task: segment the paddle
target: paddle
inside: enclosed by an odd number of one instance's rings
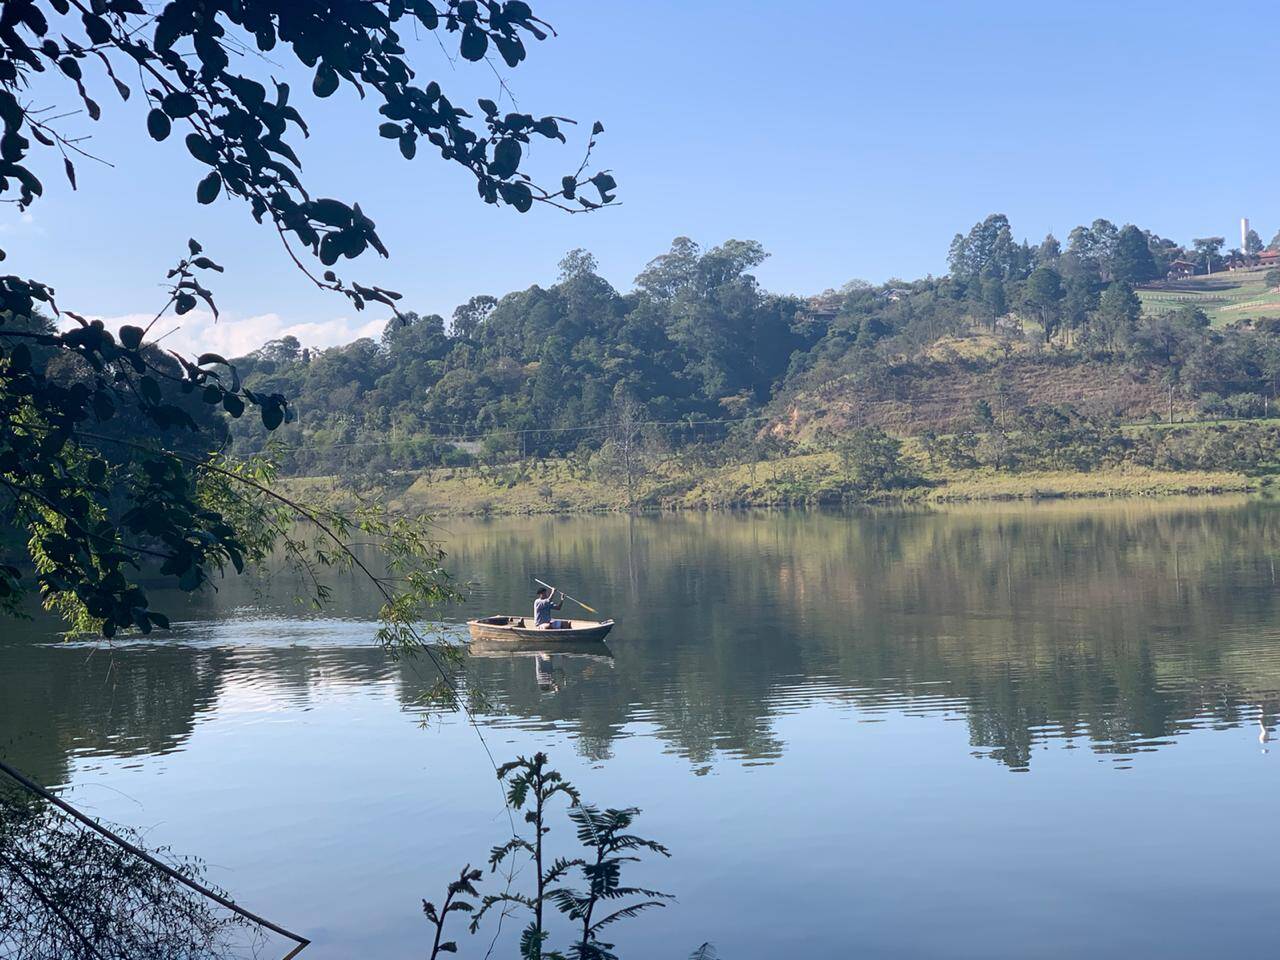
[[[594,614],[598,615],[598,611],[594,608],[579,600],[565,593],[561,589],[560,593],[566,598],[573,601],[586,610]],[[534,581],[554,593],[557,590],[549,584],[535,577]]]

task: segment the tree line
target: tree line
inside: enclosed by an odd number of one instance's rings
[[[849,372],[867,385],[893,381],[903,362],[942,337],[986,331],[1052,351],[1056,363],[1087,361],[1124,365],[1161,380],[1171,403],[1196,399],[1206,414],[1240,415],[1266,411],[1280,381],[1280,345],[1275,322],[1262,316],[1220,331],[1194,304],[1146,315],[1134,287],[1162,276],[1180,259],[1210,267],[1220,255],[1221,238],[1198,238],[1187,247],[1130,224],[1119,227],[1102,218],[1071,230],[1064,248],[1051,234],[1037,245],[1015,241],[1007,216],[993,213],[951,241],[948,275],[874,285],[856,280],[813,299],[763,290],[754,272],[769,255],[756,241],[730,240],[707,250],[683,236],[645,266],[630,291],[620,292],[599,275],[595,257],[580,248],[563,257],[557,282],[497,296],[478,294],[456,308],[449,319],[408,311],[387,323],[382,335],[326,350],[310,350],[293,337],[278,339],[233,362],[247,386],[260,393],[287,395],[297,417],[276,431],[277,452],[287,473],[355,474],[589,452],[610,442],[610,424],[648,422],[661,442],[677,449],[697,440],[748,446],[764,420],[808,388]],[[234,454],[256,453],[265,442],[261,432],[233,422]]]

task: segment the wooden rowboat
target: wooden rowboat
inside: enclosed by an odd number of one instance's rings
[[[549,646],[565,641],[577,643],[603,641],[614,625],[614,620],[596,621],[578,620],[564,621],[570,624],[569,628],[553,629],[539,629],[532,626],[532,618],[508,616],[492,616],[468,621],[468,626],[473,640],[496,641],[532,641]]]

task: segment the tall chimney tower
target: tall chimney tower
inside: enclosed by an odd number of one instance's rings
[[[1241,235],[1240,249],[1243,253],[1246,249],[1247,237],[1249,230],[1249,221],[1247,217],[1240,219],[1240,237]]]

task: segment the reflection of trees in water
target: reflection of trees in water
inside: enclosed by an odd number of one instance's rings
[[[627,518],[535,519],[451,524],[451,566],[460,580],[476,579],[475,597],[454,615],[525,609],[530,575],[551,576],[618,620],[614,663],[555,657],[550,678],[528,657],[472,661],[471,675],[497,709],[522,726],[564,729],[590,759],[606,758],[631,723],[650,728],[678,754],[700,765],[718,755],[767,760],[782,753],[776,726],[782,712],[817,701],[852,703],[862,711],[954,712],[967,718],[972,745],[1007,765],[1025,768],[1036,745],[1068,738],[1120,756],[1145,750],[1196,725],[1256,724],[1259,703],[1280,697],[1280,609],[1271,559],[1280,543],[1280,510],[1253,501],[1222,507],[1165,502],[1013,507],[843,515],[756,513]],[[0,724],[15,760],[48,781],[62,782],[68,749],[162,753],[187,736],[197,716],[234,684],[301,701],[326,682],[363,684],[396,676],[402,701],[415,703],[427,675],[369,648],[127,648],[106,656],[42,648],[17,653],[0,646],[6,665]],[[230,583],[217,600],[230,609],[249,600]],[[352,612],[363,613],[367,598],[351,594]]]
[[[42,784],[67,783],[71,755],[128,757],[158,755],[181,749],[202,713],[213,710],[229,686],[304,703],[319,683],[363,684],[387,678],[392,671],[386,657],[379,649],[344,650],[199,648],[150,644],[112,648],[64,647],[49,645],[21,648],[12,645],[0,648],[0,743],[5,757]]]
[[[264,941],[260,932],[109,840],[81,827],[54,807],[0,787],[0,956],[14,960],[205,960],[257,955]],[[171,863],[188,878],[197,879],[202,871],[198,862]]]
[[[1272,555],[1280,540],[1280,512],[1256,501],[1222,505],[1166,503],[1064,504],[829,516],[809,514],[690,515],[664,518],[506,521],[455,527],[453,561],[500,593],[504,583],[522,584],[527,568],[554,569],[565,582],[592,584],[591,600],[619,618],[618,667],[607,685],[549,699],[515,674],[501,677],[502,706],[517,714],[579,725],[599,738],[635,719],[648,721],[695,763],[717,752],[767,758],[782,749],[772,731],[779,712],[804,697],[851,700],[863,709],[963,710],[975,745],[1015,768],[1027,765],[1033,745],[1052,739],[1088,739],[1096,750],[1124,754],[1145,750],[1193,726],[1252,723],[1258,695],[1280,691],[1280,652],[1268,632],[1278,617]]]
[[[0,730],[5,731],[6,754],[38,780],[45,783],[65,783],[69,752],[130,756],[166,753],[176,748],[190,734],[196,713],[214,703],[228,654],[219,650],[197,651],[157,646],[140,649],[107,650],[41,648],[19,652],[12,647],[0,652],[6,662],[6,679],[0,699]]]

